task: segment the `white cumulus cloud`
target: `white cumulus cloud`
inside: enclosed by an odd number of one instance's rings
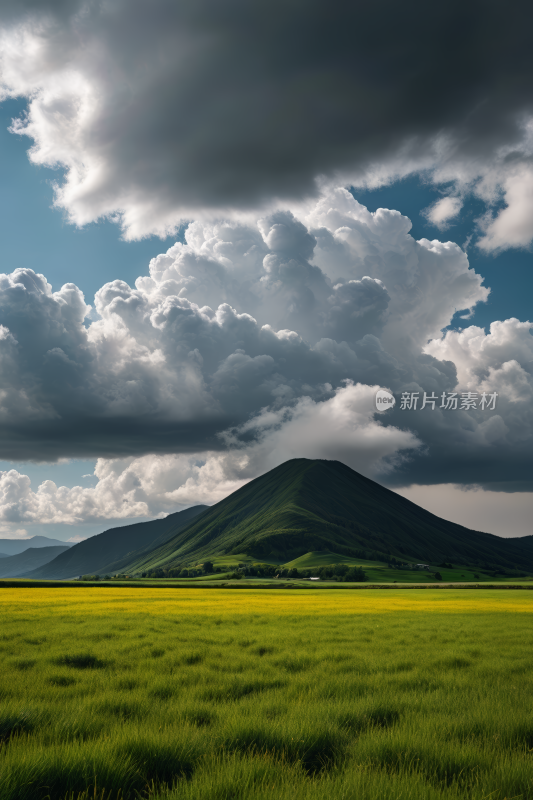
[[[96,319],[76,286],[68,283],[55,293],[44,277],[24,268],[0,277],[0,308],[3,324],[0,340],[2,457],[13,460],[136,455],[148,452],[196,452],[221,446],[216,433],[241,423],[266,406],[283,407],[305,396],[325,400],[344,380],[389,386],[395,391],[408,381],[431,381],[443,389],[455,384],[455,368],[450,361],[433,359],[422,350],[450,322],[456,306],[469,309],[489,295],[459,247],[450,243],[416,241],[409,235],[410,221],[393,210],[370,213],[342,188],[324,195],[316,206],[301,211],[301,219],[286,209],[254,221],[195,222],[186,231],[186,244],[178,243],[150,263],[150,275],[139,278],[134,289],[122,281],[107,283],[95,297]]]
[[[383,208],[371,214],[344,189],[324,189],[318,200],[265,214],[189,223],[184,238],[155,259],[133,288],[121,280],[107,283],[96,293],[94,313],[74,283],[54,291],[43,276],[25,268],[0,276],[0,457],[13,461],[98,457],[95,486],[66,488],[47,480],[36,488],[17,469],[2,473],[0,507],[4,524],[71,524],[102,519],[131,519],[163,514],[192,503],[212,502],[283,460],[299,456],[336,458],[391,485],[450,483],[530,491],[533,420],[530,409],[533,363],[531,324],[513,319],[494,323],[489,334],[475,327],[443,333],[458,308],[468,312],[490,292],[469,265],[467,255],[454,243],[412,239],[409,219]],[[402,393],[497,392],[497,408],[481,410],[402,409],[400,404],[378,417],[372,399],[379,386],[400,397]]]
[[[458,216],[464,203],[460,197],[448,196],[440,199],[426,210],[425,215],[429,221],[441,230],[446,230],[449,226],[450,222]]]

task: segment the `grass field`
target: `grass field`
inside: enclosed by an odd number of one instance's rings
[[[49,589],[5,588],[0,590],[0,799],[5,800],[86,800],[146,797],[197,800],[298,800],[489,799],[533,798],[533,593],[523,590],[323,590],[319,592],[127,588],[82,587]]]
[[[339,564],[362,567],[370,583],[415,583],[422,584],[434,581],[434,573],[438,571],[444,583],[502,583],[532,581],[532,576],[513,577],[512,574],[496,574],[492,571],[467,565],[455,565],[451,568],[434,565],[427,571],[390,568],[385,562],[366,560],[325,551],[313,551],[284,564],[276,564],[272,561],[258,561],[246,555],[219,556],[212,559],[214,566],[222,570],[217,579],[226,579],[241,565],[263,566],[267,564],[275,565],[279,569],[318,570],[323,567]],[[209,581],[214,578],[211,574],[198,577],[182,579],[188,581]]]
[[[306,554],[283,565],[285,568],[309,569],[322,567],[340,563],[357,566],[362,566],[366,569],[368,567],[385,567],[386,565],[382,562],[366,560],[348,557],[344,555],[337,554],[326,551],[315,551]]]
[[[493,572],[487,572],[486,570],[465,565],[454,565],[452,569],[434,565],[428,570],[405,570],[389,568],[387,564],[383,562],[352,558],[326,551],[310,552],[284,565],[285,568],[309,569],[322,567],[340,563],[362,567],[371,583],[394,582],[425,583],[433,581],[433,574],[437,571],[441,574],[443,582],[471,582],[478,583],[500,581],[519,580],[523,581],[525,577],[513,579],[504,574],[496,576]],[[408,561],[416,561],[416,559],[408,559]]]

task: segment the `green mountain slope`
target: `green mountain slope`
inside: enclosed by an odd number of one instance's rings
[[[507,540],[519,546],[522,551],[529,555],[530,558],[533,558],[533,535],[530,535],[518,538],[514,538]]]
[[[132,574],[162,566],[192,563],[227,554],[244,553],[258,559],[275,559],[281,564],[311,551],[328,550],[350,556],[362,556],[362,551],[386,558],[388,554],[407,561],[437,563],[444,560],[466,564],[483,564],[533,569],[533,547],[519,539],[505,539],[489,534],[477,532],[441,519],[336,461],[296,459],[287,462],[251,482],[200,515],[185,528],[160,546],[131,560],[125,569]]]
[[[21,553],[3,558],[0,562],[0,578],[6,578],[19,577],[29,571],[39,567],[51,561],[61,554],[69,550],[70,546],[53,546],[49,547],[29,548]]]
[[[146,547],[153,548],[189,524],[193,518],[206,509],[206,506],[200,505],[170,515],[163,519],[114,528],[80,542],[48,563],[23,575],[33,579],[63,579],[75,577],[84,574],[104,574],[110,570],[109,566],[130,554],[130,559],[139,549],[142,553]]]

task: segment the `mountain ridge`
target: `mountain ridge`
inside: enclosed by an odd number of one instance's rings
[[[169,515],[165,518],[113,528],[80,542],[45,565],[27,572],[24,577],[34,579],[66,579],[89,573],[96,574],[110,572],[114,562],[122,559],[129,554],[145,548],[168,534],[185,526],[207,506],[196,506]]]
[[[43,547],[29,548],[20,553],[0,559],[0,578],[10,578],[21,577],[30,570],[38,568],[45,565],[64,552],[66,552],[71,548],[64,546],[53,546],[49,547]]]
[[[337,461],[293,459],[256,478],[201,514],[186,527],[158,547],[123,565],[126,571],[133,573],[164,566],[168,567],[223,555],[240,553],[284,563],[307,552],[326,549],[352,556],[368,550],[388,557],[437,563],[444,560],[478,565],[482,563],[513,568],[533,567],[533,536],[522,539],[504,539],[495,535],[472,530],[440,518]]]
[[[197,506],[159,520],[115,528],[78,544],[49,563],[27,573],[24,577],[46,579],[68,578],[83,574],[138,574],[160,567],[190,566],[220,556],[246,555],[257,560],[286,563],[309,552],[327,550],[350,557],[386,560],[392,557],[402,560],[437,564],[444,561],[491,568],[533,569],[533,536],[510,539],[472,530],[440,518],[337,461],[293,459],[256,478],[211,507]],[[119,539],[118,546],[111,546],[114,537]]]
[[[25,539],[0,539],[0,553],[4,553],[7,557],[21,553],[30,548],[37,548],[57,546],[67,547],[71,547],[72,543],[50,538],[45,536],[38,535]]]

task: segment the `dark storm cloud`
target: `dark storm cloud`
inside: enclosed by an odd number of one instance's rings
[[[392,488],[412,485],[455,484],[461,486],[482,486],[486,491],[509,492],[533,492],[532,434],[533,418],[529,409],[525,410],[526,419],[516,420],[504,410],[498,409],[500,416],[494,429],[484,438],[479,437],[478,425],[484,421],[473,412],[447,410],[442,416],[430,410],[410,412],[396,410],[388,419],[388,423],[410,431],[426,444],[423,450],[386,476],[385,482]],[[504,406],[504,397],[499,399]]]
[[[82,422],[78,416],[72,419],[14,422],[7,424],[0,424],[1,456],[3,460],[29,462],[35,461],[54,462],[62,458],[78,458],[82,453],[84,458],[112,457],[123,458],[149,451],[156,454],[164,454],[178,451],[182,453],[196,453],[200,450],[221,450],[224,446],[217,434],[225,425],[238,423],[241,419],[227,415],[217,420],[183,422],[136,418],[126,419],[112,419],[84,417]]]
[[[293,0],[213,0],[174,2],[167,0],[112,0],[96,3],[27,4],[28,13],[14,26],[13,5],[7,7],[3,80],[10,91],[33,98],[28,119],[17,127],[35,139],[34,160],[62,164],[68,171],[66,183],[58,190],[58,201],[79,224],[106,214],[121,214],[128,237],[172,229],[179,219],[206,209],[240,208],[280,199],[294,199],[317,193],[315,178],[339,173],[358,178],[372,165],[397,160],[435,166],[435,137],[449,136],[447,146],[455,161],[489,158],[502,144],[508,148],[507,160],[525,159],[522,124],[532,110],[533,49],[530,45],[531,5],[525,2],[408,2],[355,3]]]

